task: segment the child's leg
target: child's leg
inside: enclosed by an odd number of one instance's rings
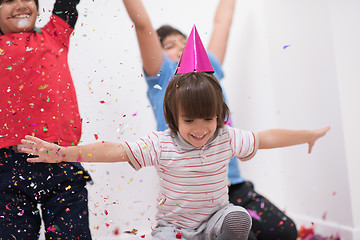
[[[248,239],[270,239],[293,240],[297,240],[297,231],[295,223],[286,215],[272,203],[267,199],[263,196],[255,191],[252,182],[246,182],[230,186],[229,191],[229,198],[230,202],[236,205],[239,205],[253,212],[254,216],[255,216],[252,220],[252,229],[251,229],[253,237]]]
[[[205,239],[215,239],[224,240],[228,239],[237,240],[247,240],[250,231],[251,225],[251,218],[247,211],[244,208],[230,204],[229,205],[220,210],[211,217],[206,226],[205,233]]]
[[[188,240],[186,239],[191,240],[185,236],[182,229],[175,226],[168,222],[160,220],[157,225],[155,229],[152,231],[153,239],[154,240],[174,239],[181,238],[179,239]]]
[[[33,196],[32,188],[37,186],[30,185],[34,181],[29,177],[26,159],[27,154],[19,154],[10,149],[0,149],[0,239],[36,239],[39,237],[40,225],[41,225],[40,212],[37,208],[37,203]]]
[[[59,165],[53,165],[52,172],[54,175],[53,180],[54,182],[49,185],[48,193],[41,206],[42,208],[42,215],[46,231],[45,235],[47,239],[74,239],[87,240],[91,239],[91,235],[89,227],[88,195],[87,189],[85,187],[87,181],[76,175],[76,169],[69,165],[60,167]],[[58,174],[62,174],[59,177]],[[65,172],[69,174],[64,174]]]

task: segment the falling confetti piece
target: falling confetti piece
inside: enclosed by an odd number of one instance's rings
[[[130,230],[132,231],[127,231],[123,232],[126,233],[136,235],[138,230],[134,229]]]
[[[257,220],[260,220],[260,217],[255,210],[247,209],[247,210],[251,217]]]
[[[102,100],[101,99],[100,103],[103,104],[106,102]]]
[[[114,232],[114,235],[119,235],[120,233],[119,229],[117,227]]]
[[[176,239],[181,239],[182,237],[182,232],[178,232],[176,235]]]
[[[166,201],[166,199],[162,199],[162,197],[159,202],[159,205],[163,205]]]
[[[39,88],[37,89],[41,90],[46,89],[48,86],[48,84],[44,84],[46,85],[39,86]]]
[[[97,139],[99,138],[97,134],[94,134],[95,140],[99,140]]]
[[[284,47],[283,45],[283,49],[285,49],[291,46],[289,45],[285,45]]]
[[[232,120],[228,120],[225,122],[227,123],[225,124],[230,126],[232,124]]]
[[[157,89],[162,90],[162,87],[159,85],[157,84],[153,86],[155,87],[153,88]]]

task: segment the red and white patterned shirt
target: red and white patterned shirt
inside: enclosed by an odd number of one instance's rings
[[[212,138],[202,147],[194,147],[183,139],[179,134],[175,134],[169,130],[162,132],[153,132],[147,136],[135,142],[124,142],[123,145],[133,167],[137,170],[143,167],[150,166],[154,166],[160,178],[160,190],[158,198],[159,203],[156,218],[170,222],[181,227],[192,229],[199,227],[202,223],[208,220],[211,215],[229,203],[228,198],[227,176],[229,159],[235,156],[242,160],[247,160],[253,157],[257,151],[258,143],[257,135],[252,132],[238,129],[226,125],[222,128],[218,129]]]

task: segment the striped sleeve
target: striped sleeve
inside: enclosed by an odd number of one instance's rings
[[[254,133],[250,131],[247,131],[229,127],[229,133],[231,141],[231,146],[233,150],[234,155],[242,161],[246,161],[251,159],[252,158],[253,158],[257,151],[259,143],[259,141],[257,133]]]
[[[149,166],[153,166],[157,164],[159,155],[160,155],[159,132],[152,132],[152,133],[136,141],[132,142],[126,142],[122,143],[122,147],[123,146],[132,166],[133,166],[136,171],[144,167]]]

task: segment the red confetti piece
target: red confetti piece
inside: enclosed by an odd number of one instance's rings
[[[176,239],[181,239],[182,237],[182,232],[178,232],[176,235]]]
[[[47,228],[47,231],[55,232],[56,230],[57,229],[53,226],[51,226]]]
[[[97,139],[99,138],[97,134],[94,134],[95,140],[99,140]]]
[[[103,104],[106,102],[102,100],[101,99],[100,103]]]
[[[299,231],[298,232],[298,237],[304,238],[305,237],[309,235],[313,235],[314,233],[314,229],[312,228],[307,228],[303,226],[301,226]]]

